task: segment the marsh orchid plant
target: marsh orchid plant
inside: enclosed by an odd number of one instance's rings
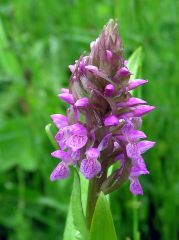
[[[108,24],[104,27],[100,35],[95,41],[90,44],[90,53],[81,56],[74,64],[69,66],[71,73],[69,89],[62,89],[58,96],[60,100],[66,102],[69,106],[66,112],[66,116],[58,113],[50,116],[52,120],[58,129],[55,140],[60,148],[52,153],[53,157],[59,159],[59,163],[53,171],[50,177],[51,181],[59,180],[68,177],[71,165],[78,169],[87,180],[88,178],[91,183],[91,191],[102,192],[107,194],[117,189],[126,181],[130,180],[130,190],[134,195],[143,194],[143,190],[139,180],[139,175],[150,174],[143,159],[143,155],[146,151],[154,146],[154,142],[146,140],[147,136],[141,129],[142,121],[142,117],[152,111],[155,107],[147,105],[147,102],[132,95],[132,91],[147,83],[147,80],[141,79],[130,79],[132,74],[127,67],[127,62],[124,58],[124,52],[118,30],[118,25],[116,21],[110,20]],[[119,162],[119,168],[110,167]]]

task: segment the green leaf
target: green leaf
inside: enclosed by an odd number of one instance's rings
[[[109,203],[106,198],[104,194],[101,192],[98,198],[95,209],[92,221],[90,232],[90,240],[117,240],[117,238],[114,225],[112,216],[110,208]]]
[[[135,79],[139,74],[141,68],[142,60],[142,47],[138,47],[140,48],[137,48],[133,54],[132,54],[128,60],[128,62],[127,66],[129,69],[129,70],[132,74],[130,79]]]
[[[70,204],[69,212],[67,217],[67,221],[64,234],[63,240],[87,240],[88,238],[88,231],[86,225],[84,214],[83,206],[82,201],[81,190],[80,177],[77,171],[75,169],[74,182],[73,187]],[[84,191],[83,194],[83,201],[86,202],[87,190],[86,186],[85,188],[86,194]],[[84,185],[83,188],[81,189],[84,189]]]
[[[58,149],[58,146],[55,140],[54,141],[54,136],[51,130],[51,128],[52,124],[50,123],[46,125],[45,128],[46,133],[51,143],[55,149]]]

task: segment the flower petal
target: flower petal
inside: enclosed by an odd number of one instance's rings
[[[134,131],[130,131],[128,135],[128,136],[129,141],[134,141],[138,140],[142,138],[146,138],[147,137],[144,132],[143,132],[139,130],[132,130]]]
[[[112,60],[113,56],[113,54],[110,50],[106,50],[106,56],[108,61],[110,62]]]
[[[66,142],[67,146],[73,149],[73,151],[78,151],[76,150],[80,149],[85,146],[88,140],[88,137],[85,135],[72,135],[71,137],[66,140]]]
[[[65,134],[63,130],[63,128],[55,135],[55,139],[58,144],[63,151],[67,146],[66,145],[66,139]]]
[[[57,150],[51,153],[51,154],[53,157],[62,159],[62,160],[70,157],[68,153],[69,152],[66,152],[61,150]]]
[[[57,180],[58,179],[62,179],[66,178],[69,174],[69,168],[62,162],[61,161],[53,171],[50,176],[50,180],[53,181]]]
[[[136,117],[140,117],[144,115],[149,113],[150,112],[156,108],[154,106],[144,105],[140,105],[142,106],[137,106],[137,107],[133,109],[133,116]]]
[[[99,71],[97,67],[92,65],[88,65],[84,67],[86,68],[85,69],[89,71],[90,72],[91,72],[95,75],[97,75]]]
[[[137,176],[143,175],[145,174],[149,174],[149,172],[146,167],[146,165],[142,157],[137,159],[139,160],[135,162],[134,163],[132,167],[131,166],[130,176],[134,177]]]
[[[143,190],[141,185],[137,177],[131,177],[129,178],[130,180],[130,191],[135,195],[142,195],[143,194]]]
[[[137,143],[139,149],[141,154],[142,154],[148,150],[149,149],[153,147],[154,147],[155,143],[156,142],[151,141],[143,140],[145,141],[141,141]]]
[[[135,160],[139,158],[140,156],[140,152],[137,146],[138,145],[134,143],[131,143],[127,144],[126,148],[127,156],[130,158]]]
[[[111,84],[107,84],[109,85],[106,85],[104,92],[105,97],[106,96],[110,96],[109,97],[113,95],[115,90],[114,86]]]
[[[62,93],[69,93],[69,89],[65,88],[61,88],[60,91]]]
[[[55,114],[51,115],[51,118],[54,123],[57,127],[57,128],[61,128],[67,126],[68,124],[68,118],[65,116],[61,114]]]
[[[129,91],[134,89],[138,87],[139,86],[146,84],[148,81],[143,79],[134,79],[136,80],[131,80],[128,85],[128,89]]]
[[[68,93],[62,93],[58,95],[59,98],[68,103],[73,105],[74,103],[74,99],[72,94]]]
[[[78,107],[88,107],[89,103],[89,99],[86,97],[82,98],[81,98],[76,101],[75,106]]]
[[[90,148],[86,151],[85,155],[86,154],[87,159],[96,159],[100,156],[100,152],[98,148]]]
[[[140,104],[144,104],[147,102],[141,99],[137,98],[132,97],[134,98],[129,98],[127,101],[121,102],[116,105],[119,107],[129,107]]]
[[[76,68],[76,65],[69,65],[69,70],[70,68],[71,73],[75,73],[74,72]]]
[[[107,126],[115,126],[119,124],[119,120],[118,117],[114,115],[111,115],[104,118],[104,125]]]
[[[82,161],[80,166],[80,170],[83,175],[88,179],[90,179],[94,177],[96,175],[101,171],[101,166],[100,162],[95,159],[85,159],[83,160]]]
[[[119,80],[120,77],[124,78],[131,75],[130,74],[130,73],[127,67],[123,67],[117,71],[114,77],[115,82],[116,81]]]

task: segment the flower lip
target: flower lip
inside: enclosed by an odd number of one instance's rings
[[[50,180],[53,181],[57,180],[58,179],[62,179],[66,178],[69,174],[69,169],[66,165],[65,163],[61,162],[60,162],[53,171],[50,176]]]
[[[101,169],[101,165],[100,162],[95,159],[83,159],[80,166],[80,170],[83,175],[88,179],[90,179],[97,175],[99,173],[100,173]]]
[[[131,183],[130,184],[130,191],[135,195],[143,195],[143,190],[141,185],[137,177],[131,177],[129,178]]]

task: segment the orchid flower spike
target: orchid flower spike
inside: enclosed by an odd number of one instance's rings
[[[55,140],[60,148],[51,154],[60,161],[50,176],[51,181],[68,177],[70,170],[69,166],[71,165],[77,168],[88,179],[101,178],[101,190],[106,194],[111,192],[119,186],[125,181],[130,180],[130,190],[134,195],[139,194],[143,194],[143,190],[139,180],[139,176],[149,173],[143,158],[143,153],[154,146],[154,142],[146,140],[147,136],[140,130],[142,122],[142,117],[152,111],[154,107],[148,105],[146,101],[132,96],[130,91],[147,83],[144,79],[129,80],[132,74],[126,65],[127,61],[124,58],[124,51],[118,29],[118,25],[116,21],[110,20],[104,28],[98,38],[90,44],[90,50],[89,54],[81,56],[74,64],[69,66],[71,73],[69,89],[62,89],[58,96],[62,100],[69,104],[67,111],[67,116],[58,113],[51,115],[52,120],[58,129]],[[119,169],[107,175],[108,168],[117,161],[121,162]]]

